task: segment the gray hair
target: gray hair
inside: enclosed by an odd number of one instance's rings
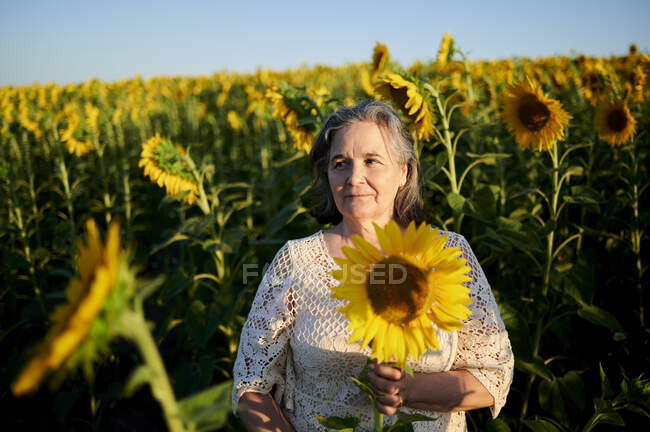
[[[342,215],[338,210],[332,195],[327,173],[331,144],[336,131],[354,123],[367,121],[375,123],[379,128],[393,155],[397,156],[397,164],[407,164],[407,178],[404,186],[398,190],[394,205],[394,218],[400,226],[407,226],[412,220],[418,224],[424,221],[423,201],[420,192],[418,179],[419,167],[413,147],[412,140],[395,110],[386,103],[374,100],[365,100],[352,107],[343,107],[328,116],[314,142],[310,152],[310,166],[312,174],[312,195],[315,203],[311,208],[310,213],[321,224],[331,223],[338,224],[342,219]]]

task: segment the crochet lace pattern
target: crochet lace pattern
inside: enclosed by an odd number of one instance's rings
[[[361,351],[359,343],[347,344],[350,335],[343,315],[335,310],[345,305],[345,301],[330,298],[330,288],[338,283],[328,272],[338,267],[328,253],[322,230],[310,236],[286,242],[277,253],[259,285],[250,313],[242,330],[237,358],[234,366],[233,407],[234,412],[243,392],[273,393],[284,414],[297,431],[327,431],[317,421],[316,416],[358,417],[360,421],[356,430],[373,430],[373,411],[368,397],[357,388],[349,378],[358,376],[371,352],[368,346]],[[408,363],[415,372],[434,372],[462,369],[467,370],[481,382],[494,398],[495,403],[491,410],[494,418],[503,406],[512,380],[514,360],[509,339],[494,297],[480,264],[463,236],[452,232],[440,231],[447,235],[446,247],[458,246],[471,269],[469,287],[472,313],[462,329],[454,332],[436,331],[440,346],[438,351],[428,350],[417,362],[409,358]],[[437,418],[433,421],[413,423],[415,431],[466,431],[465,412],[441,413],[402,408],[405,412],[417,412]],[[386,416],[385,422],[390,425],[397,418]]]

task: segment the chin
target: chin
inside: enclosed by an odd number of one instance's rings
[[[378,215],[373,212],[369,212],[365,209],[361,211],[355,211],[353,210],[342,212],[343,218],[350,220],[360,220],[377,219]]]

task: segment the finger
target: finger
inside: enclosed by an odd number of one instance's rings
[[[388,407],[399,408],[402,404],[403,403],[402,399],[399,394],[395,394],[397,395],[387,395],[377,398],[377,401],[384,405]]]
[[[399,369],[397,369],[387,365],[378,365],[371,369],[376,373],[376,374],[385,378],[390,379],[395,381],[400,380],[403,376],[403,372]]]
[[[386,415],[391,416],[396,414],[398,410],[396,407],[390,406],[385,405],[378,401],[377,400],[375,404],[376,406],[378,411]]]
[[[399,390],[399,386],[397,381],[389,380],[379,376],[371,371],[367,374],[373,388],[379,392],[385,394],[396,394]]]

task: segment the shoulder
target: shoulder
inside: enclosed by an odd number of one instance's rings
[[[319,245],[321,240],[322,230],[320,230],[312,234],[301,238],[289,240],[287,242],[290,246],[290,247],[295,249],[312,247]]]
[[[303,261],[312,255],[320,253],[322,240],[322,231],[318,231],[310,235],[300,238],[287,240],[285,244],[280,248],[276,254],[276,259],[282,259],[290,262],[294,264],[299,261]]]
[[[446,238],[445,247],[455,247],[468,248],[469,244],[463,235],[455,232],[446,230],[438,229],[438,235],[440,236],[444,235]],[[432,231],[437,228],[431,227]]]

